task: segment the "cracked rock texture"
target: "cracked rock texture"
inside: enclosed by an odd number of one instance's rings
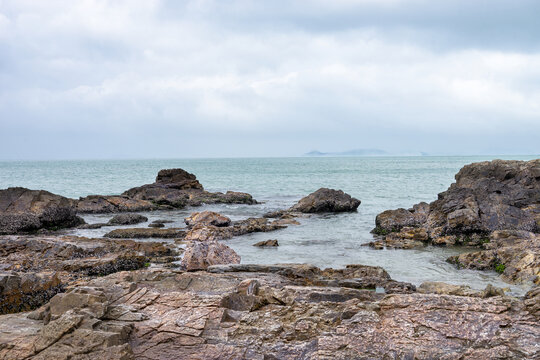
[[[524,301],[497,295],[485,298],[475,296],[415,293],[413,287],[392,281],[382,268],[354,265],[341,270],[323,270],[307,265],[222,265],[209,267],[207,271],[185,272],[157,268],[117,273],[88,281],[52,298],[50,302],[34,312],[0,316],[0,359],[305,359],[531,359],[540,357],[540,334],[538,311],[539,291],[529,293]],[[376,292],[373,287],[396,288],[403,290],[392,294]]]

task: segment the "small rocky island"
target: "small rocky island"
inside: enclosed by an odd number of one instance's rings
[[[212,211],[195,211],[185,219],[185,227],[164,227],[168,220],[154,221],[147,227],[133,227],[149,219],[133,212],[187,208],[213,203],[258,204],[250,194],[237,192],[208,193],[193,175],[181,169],[160,170],[154,183],[137,187],[115,196],[95,195],[73,200],[41,190],[18,188],[0,189],[0,359],[378,359],[529,359],[540,358],[540,161],[495,161],[466,165],[456,176],[456,181],[432,203],[420,203],[409,209],[389,210],[377,215],[372,248],[412,248],[420,246],[466,246],[474,250],[447,260],[460,267],[500,272],[506,281],[523,283],[531,288],[521,299],[506,295],[503,290],[489,285],[482,290],[430,281],[419,286],[395,280],[381,267],[353,264],[341,269],[322,269],[306,264],[255,265],[242,263],[239,255],[220,240],[252,233],[278,231],[316,213],[355,212],[361,201],[339,190],[321,188],[287,209],[237,221]],[[65,229],[106,227],[121,226],[96,239],[70,235]],[[111,213],[109,222],[87,225],[79,214]]]

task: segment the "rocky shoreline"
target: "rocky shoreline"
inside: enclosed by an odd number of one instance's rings
[[[459,245],[479,249],[479,251],[452,257],[447,260],[459,267],[481,270],[494,270],[500,273],[505,280],[511,282],[528,282],[540,285],[540,159],[528,161],[507,161],[497,160],[472,164],[464,167],[456,175],[456,181],[432,203],[420,203],[409,209],[388,210],[376,216],[376,227],[372,232],[380,238],[368,244],[377,249],[386,248],[396,248],[409,249],[423,246],[427,243],[439,246],[450,246]]]
[[[323,270],[307,265],[222,265],[209,268],[205,271],[185,272],[155,268],[116,273],[89,281],[66,292],[55,295],[48,304],[32,312],[0,316],[0,359],[7,359],[178,359],[360,359],[383,358],[454,359],[463,358],[486,359],[532,359],[539,355],[539,293],[530,293],[522,300],[487,293],[479,295],[449,295],[440,289],[417,292],[410,285],[392,281],[383,269],[358,265],[350,266],[342,270]]]
[[[504,290],[488,285],[482,292],[468,287],[428,281],[419,286],[395,280],[381,267],[353,264],[341,269],[320,269],[314,266],[295,264],[267,265],[242,264],[239,254],[219,241],[256,232],[272,232],[297,224],[312,213],[355,212],[361,202],[340,190],[321,188],[289,208],[253,218],[234,220],[213,211],[194,212],[185,219],[185,227],[169,227],[167,219],[152,222],[146,227],[133,227],[149,219],[133,212],[174,209],[218,203],[254,205],[258,203],[250,194],[237,192],[207,193],[194,175],[180,169],[160,170],[154,183],[137,187],[115,196],[95,195],[73,200],[41,190],[14,188],[0,190],[0,359],[338,359],[463,359],[526,359],[540,357],[540,161],[495,161],[466,165],[456,176],[456,182],[433,203],[420,203],[409,209],[389,210],[377,215],[373,242],[367,244],[375,249],[392,248],[409,249],[426,246],[467,246],[474,250],[447,259],[460,268],[498,271],[507,282],[529,284],[530,289],[522,299],[506,295]],[[99,239],[69,235],[63,229],[84,228],[91,229],[116,226]],[[87,225],[78,214],[111,213],[110,221]],[[277,239],[254,244],[263,247],[278,246]]]

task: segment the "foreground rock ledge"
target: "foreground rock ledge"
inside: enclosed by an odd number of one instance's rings
[[[176,260],[180,251],[170,244],[151,242],[137,242],[130,240],[114,240],[99,238],[88,238],[72,236],[53,237],[49,236],[36,237],[26,236],[0,236],[0,314],[31,310],[44,304],[57,293],[75,284],[86,281],[91,278],[110,274],[119,271],[140,269],[152,263],[170,263]]]
[[[0,359],[238,359],[463,359],[531,359],[540,357],[540,333],[538,307],[540,291],[530,292],[523,301],[499,296],[487,298],[463,296],[413,293],[413,289],[402,283],[393,283],[384,269],[357,265],[341,270],[322,270],[306,265],[231,265],[211,267],[207,271],[189,272],[155,269],[121,272],[92,280],[53,297],[48,304],[33,312],[0,316]],[[399,289],[401,293],[383,294],[369,289],[378,285]]]

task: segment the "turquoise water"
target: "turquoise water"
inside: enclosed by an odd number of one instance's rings
[[[74,198],[91,194],[118,194],[129,188],[152,182],[160,169],[179,167],[195,174],[207,190],[214,191],[236,190],[250,193],[263,204],[253,206],[235,205],[214,205],[201,208],[148,214],[152,219],[168,217],[176,221],[176,225],[182,225],[182,219],[192,211],[212,209],[236,219],[260,215],[268,211],[289,207],[302,197],[321,187],[341,189],[362,201],[357,213],[330,215],[318,215],[300,220],[301,225],[270,233],[254,234],[225,241],[240,254],[244,263],[306,262],[323,267],[337,267],[352,263],[383,266],[395,279],[419,283],[428,280],[470,285],[482,289],[488,282],[504,286],[495,273],[459,270],[444,261],[449,255],[468,250],[433,247],[417,250],[374,250],[360,245],[372,240],[371,232],[376,214],[387,209],[402,207],[407,208],[421,201],[431,202],[454,181],[454,176],[463,165],[479,161],[490,160],[494,157],[357,157],[315,158],[303,157],[296,158],[198,159],[153,160],[0,162],[0,188],[23,186],[34,189],[45,189],[51,192]],[[256,240],[279,239],[280,246],[276,249],[261,249],[251,246]],[[111,228],[95,230],[77,231],[79,235],[100,236]],[[100,222],[108,219],[110,215],[85,216],[88,222]],[[529,160],[537,156],[512,157],[498,157],[499,158]],[[522,292],[519,288],[513,287],[514,292]]]

